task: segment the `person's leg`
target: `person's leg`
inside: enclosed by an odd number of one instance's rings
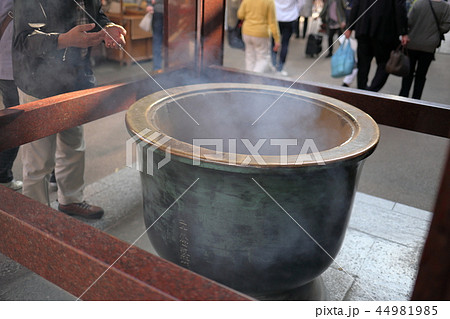
[[[294,23],[293,30],[293,31],[295,34],[295,38],[299,38],[300,36],[300,28],[299,19],[296,19]]]
[[[414,87],[413,91],[412,98],[417,99],[421,99],[421,98],[426,80],[426,75],[428,71],[430,65],[434,58],[434,54],[432,53],[419,51],[419,55],[417,67],[415,76]]]
[[[344,85],[349,87],[353,82],[357,76],[358,72],[358,68],[354,67],[356,68],[353,68],[352,73],[344,77],[343,82]]]
[[[372,45],[374,49],[375,56],[377,64],[377,69],[373,79],[367,90],[377,92],[384,86],[390,74],[386,72],[386,64],[389,59],[391,51],[397,47],[398,43],[386,43],[379,41],[375,39],[372,39]]]
[[[0,80],[0,90],[5,108],[16,106],[19,104],[19,98],[17,88],[13,80]]]
[[[327,57],[331,56],[332,54],[332,46],[334,31],[334,29],[332,29],[328,28],[327,32],[328,40],[328,52]]]
[[[279,50],[278,52],[276,52],[273,50],[275,43],[275,42],[272,36],[271,43],[271,59],[273,67],[276,69],[278,64],[277,62]],[[280,31],[281,33],[281,30]]]
[[[85,144],[83,136],[83,130],[82,126],[77,126],[64,131],[57,134],[55,175],[58,186],[58,210],[70,215],[75,215],[90,219],[98,219],[102,217],[104,213],[103,208],[87,204],[83,199],[84,178],[85,158]]]
[[[154,12],[152,20],[152,28],[153,34],[152,43],[153,65],[153,70],[156,71],[162,69],[162,63],[163,59],[162,57],[163,35],[164,19],[162,13]]]
[[[56,146],[56,135],[52,135],[24,145],[22,147],[23,177],[23,195],[30,197],[42,203],[47,204],[49,200],[48,193],[48,187],[46,179],[52,172],[54,165],[54,154]]]
[[[380,63],[381,64],[377,64],[377,69],[375,74],[370,85],[367,89],[367,90],[371,91],[376,92],[380,91],[386,82],[390,74],[386,72],[385,67],[386,64]]]
[[[382,63],[378,64],[377,62],[377,69],[375,74],[370,85],[367,89],[367,90],[371,91],[376,92],[380,91],[386,82],[389,76],[389,72],[388,74],[385,69],[386,63]]]
[[[256,60],[256,54],[255,47],[253,41],[254,37],[243,34],[242,36],[245,44],[245,69],[248,71],[253,71],[255,66]]]
[[[408,97],[409,95],[410,89],[412,85],[415,76],[415,72],[417,61],[418,56],[417,55],[417,51],[413,50],[408,50],[408,54],[410,62],[410,71],[408,75],[402,78],[402,82],[401,89],[399,93],[399,96]]]
[[[56,135],[52,135],[29,143],[22,146],[23,178],[23,194],[42,203],[47,204],[49,200],[47,184],[45,180],[46,178],[51,172],[54,166],[54,157],[56,145]],[[21,104],[38,100],[39,99],[26,94],[19,90],[19,99]]]
[[[335,29],[328,28],[328,33],[327,31],[328,39],[328,52],[327,57],[331,57],[333,52],[333,46],[332,48],[334,33],[335,33]]]
[[[308,24],[308,17],[304,17],[303,28],[302,32],[304,33],[302,35],[303,39],[304,39],[306,35]]]
[[[264,38],[254,37],[253,41],[255,45],[256,59],[253,71],[256,72],[263,73],[268,71],[269,70],[270,60],[270,39],[268,38]]]
[[[358,89],[367,89],[367,85],[371,62],[373,58],[373,50],[370,42],[368,37],[361,37],[357,39],[358,42],[357,53],[358,60],[357,64],[358,68],[357,79],[357,85]]]
[[[18,190],[23,185],[19,182],[17,182],[17,185],[12,185],[13,179],[12,167],[15,159],[16,159],[19,148],[18,147],[10,149],[0,152],[0,183],[5,184],[9,184],[11,188]],[[13,107],[19,104],[19,99],[17,89],[13,80],[0,80],[0,91],[2,95],[3,101],[5,108]]]
[[[82,127],[78,126],[27,144],[23,146],[23,175],[24,181],[23,194],[43,203],[49,203],[48,192],[48,186],[46,182],[46,177],[55,169],[58,186],[58,192],[59,210],[69,215],[75,215],[90,219],[97,219],[102,217],[104,212],[101,207],[89,205],[82,200],[82,195],[84,180],[84,159],[85,147]],[[28,95],[19,90],[19,96],[21,104],[34,101],[38,99]],[[56,167],[55,164],[55,152],[56,154]]]
[[[288,52],[289,42],[293,32],[294,21],[290,21],[292,22],[281,22],[279,23],[280,27],[281,37],[281,45],[280,60],[279,64],[277,68],[277,72],[282,70],[285,63]]]
[[[57,134],[56,154],[55,163],[55,175],[58,188],[58,200],[60,204],[65,205],[82,202],[83,198],[84,177],[85,159],[85,144],[83,136],[83,126],[78,126],[64,131]]]

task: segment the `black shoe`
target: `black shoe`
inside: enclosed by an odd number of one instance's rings
[[[349,87],[349,85],[345,83],[343,83],[342,86],[345,87]]]
[[[104,211],[101,207],[90,205],[84,201],[80,203],[74,203],[66,205],[59,204],[58,206],[58,210],[68,215],[73,215],[83,217],[87,219],[99,219],[103,216],[104,212]]]
[[[328,53],[326,56],[326,58],[331,58],[332,57],[332,53]]]

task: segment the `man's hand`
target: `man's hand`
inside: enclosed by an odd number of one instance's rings
[[[348,40],[350,38],[352,31],[353,30],[346,30],[344,33],[345,36]]]
[[[87,31],[92,30],[95,26],[94,22],[90,24],[80,25],[76,26],[67,32],[59,35],[58,40],[58,49],[63,49],[69,47],[86,48],[98,45],[103,41],[104,37],[103,31],[98,32],[88,33]]]
[[[278,51],[280,47],[280,43],[278,42],[279,43],[275,43],[273,49],[274,52],[277,52]]]
[[[402,35],[401,38],[401,42],[402,46],[405,46],[403,47],[407,46],[408,42],[409,44],[410,39],[408,35]]]
[[[125,39],[126,31],[122,26],[115,24],[108,24],[104,29],[105,34],[104,35],[105,47],[110,48],[118,49],[121,47],[119,46],[124,46],[126,42]]]

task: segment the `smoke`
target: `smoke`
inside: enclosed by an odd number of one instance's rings
[[[184,96],[176,101],[201,125],[196,125],[175,102],[169,102],[157,110],[155,118],[157,126],[161,129],[161,132],[181,141],[192,144],[194,139],[223,139],[223,152],[229,152],[229,140],[237,140],[236,151],[241,154],[250,154],[248,148],[242,140],[248,140],[253,146],[263,139],[267,140],[258,151],[260,155],[280,155],[280,145],[271,145],[270,140],[281,139],[297,140],[297,145],[288,146],[288,155],[298,155],[305,141],[312,139],[320,152],[340,145],[349,139],[352,133],[350,125],[338,115],[319,102],[308,98],[304,98],[287,93],[276,102],[280,105],[269,110],[256,124],[252,125],[257,116],[266,110],[279,96],[278,92],[259,90],[243,90],[237,84],[235,89],[224,89],[223,91],[207,92]],[[208,148],[215,149],[215,146],[204,146]]]

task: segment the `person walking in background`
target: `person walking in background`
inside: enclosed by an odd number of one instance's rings
[[[357,76],[358,69],[357,68],[357,53],[356,55],[357,49],[357,43],[355,39],[351,38],[349,38],[349,39],[351,46],[355,53],[355,64],[351,74],[348,75],[344,77],[342,86],[346,87],[350,87],[350,86],[353,82]],[[347,22],[349,19],[350,14],[353,0],[346,0],[346,8],[345,13]],[[344,43],[343,42],[343,37],[339,37],[340,44]]]
[[[417,99],[421,99],[422,94],[426,80],[426,75],[430,65],[434,58],[434,54],[436,49],[441,42],[440,35],[449,31],[450,27],[450,5],[442,0],[416,0],[412,5],[408,15],[408,25],[409,29],[408,33],[409,39],[407,46],[410,63],[410,72],[408,76],[403,77],[401,89],[399,95],[407,98],[414,80],[414,84],[412,98]],[[431,5],[436,15],[436,20],[431,7]]]
[[[104,42],[107,48],[118,48],[125,44],[125,29],[111,22],[102,11],[100,0],[69,1],[51,0],[44,1],[14,0],[13,68],[15,81],[19,89],[19,99],[22,104],[64,93],[91,88],[95,85],[95,78],[92,71],[89,58],[90,52],[89,48]],[[85,147],[82,126],[77,126],[22,146],[23,156],[23,194],[43,203],[48,203],[48,192],[46,179],[54,167],[58,186],[58,209],[67,214],[92,219],[102,218],[104,212],[102,208],[83,202]],[[104,30],[99,29],[96,24],[100,25]]]
[[[309,19],[312,15],[313,4],[313,0],[303,0],[303,5],[300,6],[300,14],[299,12],[300,17],[303,17],[302,36],[303,39],[305,39],[308,26],[308,21]],[[294,31],[296,34],[296,38],[299,38],[300,36],[299,20],[297,19],[296,23],[294,25]]]
[[[407,33],[407,20],[405,6],[405,0],[379,0],[375,3],[371,0],[353,0],[351,12],[347,24],[351,28],[344,33],[348,39],[354,29],[358,45],[357,53],[358,59],[358,74],[357,76],[358,88],[366,90],[378,92],[385,84],[389,75],[385,69],[386,64],[390,56],[390,52],[398,47],[400,35],[405,36]],[[374,57],[376,59],[377,69],[370,85],[367,84],[371,63]]]
[[[153,34],[152,41],[153,68],[153,71],[158,71],[162,69],[162,64],[163,60],[162,55],[163,40],[164,22],[164,0],[147,0],[147,6],[146,11],[153,14],[152,23],[152,30]]]
[[[286,59],[288,51],[289,43],[291,37],[294,29],[295,21],[299,21],[299,14],[300,8],[303,4],[303,0],[275,0],[276,15],[281,36],[281,48],[279,52],[272,50],[272,63],[276,70],[278,72],[285,76],[288,75],[287,71],[283,69]],[[272,49],[275,45],[275,42],[272,38]]]
[[[12,57],[11,52],[13,32],[12,14],[13,6],[13,0],[2,0],[0,4],[0,91],[3,99],[3,103],[6,108],[12,107],[19,104],[19,100],[17,88],[14,82],[13,78]],[[13,176],[12,167],[17,155],[19,148],[17,147],[1,152],[0,153],[0,185],[8,187],[14,190],[21,190],[23,182],[19,181],[16,181]]]
[[[242,33],[245,46],[245,58],[246,70],[261,73],[269,71],[271,66],[270,49],[270,36],[274,38],[275,43],[273,47],[273,51],[278,51],[280,44],[280,34],[276,16],[274,0],[243,0],[238,10],[237,14],[239,19],[243,20]]]
[[[324,6],[320,14],[322,22],[326,24],[327,28],[328,42],[328,51],[327,58],[331,57],[333,53],[333,45],[334,35],[338,33],[338,37],[341,35],[346,25],[346,17],[345,13],[346,5],[345,0],[327,0],[324,4]]]

